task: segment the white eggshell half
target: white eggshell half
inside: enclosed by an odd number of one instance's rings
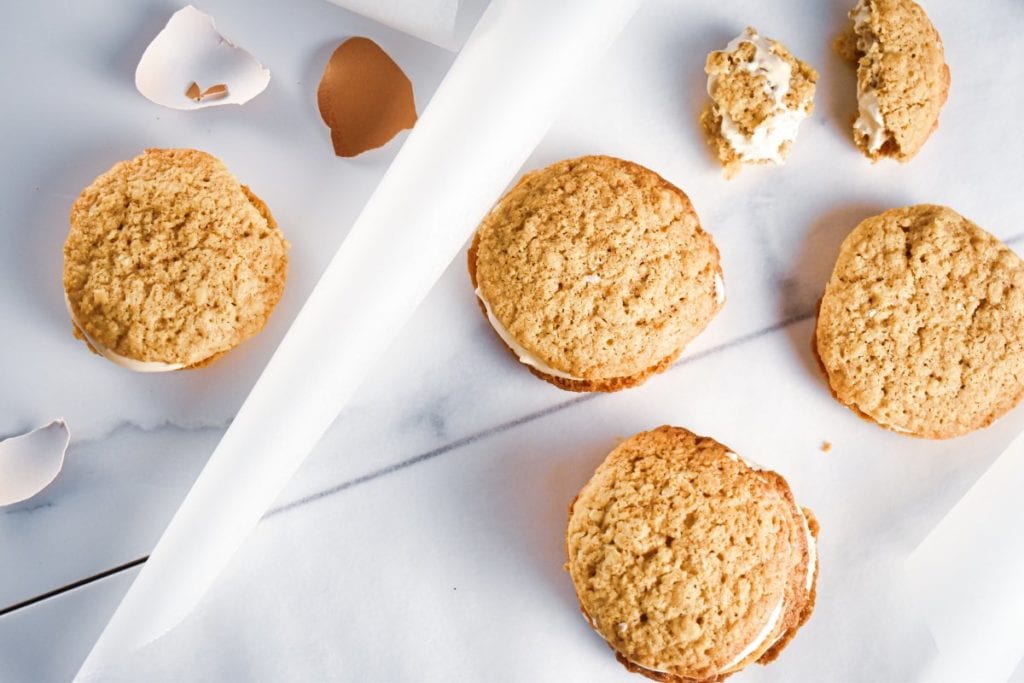
[[[144,52],[136,70],[135,78],[136,86],[140,93],[153,102],[173,109],[188,110],[227,104],[243,104],[262,92],[269,83],[271,73],[249,53],[233,44],[216,31],[213,18],[190,5],[173,14],[164,29],[157,35]],[[186,91],[194,81],[202,92],[213,85],[224,84],[228,89],[227,96],[196,101],[186,96]]]
[[[10,505],[31,498],[40,492],[54,480],[62,469],[67,448],[70,441],[70,433],[64,419],[57,419],[47,425],[24,434],[0,440],[0,506]]]

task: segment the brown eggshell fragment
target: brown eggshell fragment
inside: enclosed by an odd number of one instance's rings
[[[211,86],[202,92],[201,98],[206,99],[217,99],[228,96],[229,92],[228,87],[224,84],[218,84]]]
[[[196,82],[192,82],[186,92],[186,96],[197,102],[206,99],[217,99],[225,97],[229,94],[229,90],[225,84],[216,84],[202,91]]]
[[[410,128],[415,124],[417,117],[411,81],[401,69],[380,46],[368,38],[354,37],[345,41],[334,51],[325,67],[317,93],[318,105],[322,118],[331,130],[331,137],[335,152],[340,157],[352,157],[384,145],[402,130]]]

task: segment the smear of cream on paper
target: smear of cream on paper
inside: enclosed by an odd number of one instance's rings
[[[70,441],[70,433],[64,419],[56,419],[49,424],[24,434],[0,440],[0,506],[6,506],[26,500],[38,494],[56,478],[62,469],[67,448]]]
[[[139,92],[153,102],[173,109],[188,110],[227,104],[244,104],[264,90],[270,79],[270,72],[248,52],[232,43],[217,32],[213,18],[190,5],[174,14],[144,52],[136,70],[135,83]]]
[[[325,67],[318,89],[317,98],[321,116],[331,131],[331,139],[337,156],[352,157],[384,145],[401,131],[412,127],[417,119],[412,84],[406,75],[384,50],[369,38],[355,37],[345,41],[334,51]]]

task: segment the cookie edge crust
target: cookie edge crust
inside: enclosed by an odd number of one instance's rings
[[[841,398],[832,383],[830,375],[820,353],[817,331],[819,315],[816,314],[815,324],[812,330],[810,341],[810,349],[832,398],[863,420],[888,431],[901,436],[930,440],[944,440],[964,436],[975,431],[986,428],[1015,408],[1024,398],[1024,388],[1015,398],[1002,402],[990,413],[973,425],[960,430],[932,430],[919,432],[905,431],[880,422],[863,411],[854,403]],[[821,299],[819,299],[818,310],[820,314]]]

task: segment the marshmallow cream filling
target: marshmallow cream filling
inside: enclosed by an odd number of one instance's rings
[[[146,373],[163,372],[177,370],[183,368],[185,364],[172,364],[155,361],[140,361],[117,354],[95,340],[85,329],[75,315],[65,293],[65,304],[73,323],[90,344],[100,355],[119,366],[133,371]]]
[[[767,622],[751,643],[727,664],[723,667],[722,672],[727,672],[732,668],[737,666],[764,645],[778,624],[783,612],[784,599],[780,599],[778,603],[771,613]]]
[[[867,139],[867,146],[870,153],[877,152],[887,140],[886,127],[879,105],[877,90],[868,84],[858,93],[858,116],[853,126],[857,135]],[[870,27],[871,10],[868,0],[862,0],[850,13],[850,17],[854,22],[854,31],[857,36],[857,51],[868,56],[878,45],[877,37]]]
[[[744,458],[736,453],[728,450],[724,455],[735,462],[741,462],[752,470],[757,471],[765,470],[760,465],[748,459]]]
[[[762,649],[766,645],[771,646],[781,638],[782,633],[769,644],[768,639],[777,626],[782,615],[784,604],[784,598],[782,598],[774,609],[765,625],[755,638],[742,651],[723,667],[722,673],[727,673],[744,662],[748,657]],[[813,587],[817,560],[817,552],[816,543],[803,511],[797,506],[798,513],[806,536],[809,556],[807,568],[806,590],[809,594]],[[730,451],[729,456],[744,462],[754,469],[760,469]]]
[[[730,669],[736,667],[751,655],[763,647],[770,636],[777,626],[783,613],[784,599],[781,599],[770,614],[767,622],[754,639],[736,656],[719,671],[723,674],[731,673]],[[657,673],[671,673],[671,672],[650,667],[634,662],[633,663],[649,671]]]
[[[520,345],[494,315],[489,304],[478,286],[474,292],[484,306],[488,320],[495,331],[503,341],[515,354],[522,363],[532,367],[545,374],[573,381],[587,381],[583,379],[553,368]],[[720,274],[716,273],[714,283],[716,302],[721,306],[726,300],[724,281]],[[595,284],[601,281],[598,275],[589,275],[584,278],[588,284]]]
[[[475,291],[476,295],[483,304],[490,324],[502,340],[515,354],[522,363],[534,368],[545,374],[564,379],[576,381],[587,381],[551,367],[519,344],[502,324],[494,315],[489,304],[478,287]]]
[[[790,64],[771,51],[771,42],[749,29],[728,44],[725,51],[733,52],[743,43],[750,43],[756,48],[753,60],[739,66],[743,70],[765,77],[765,93],[771,96],[775,104],[774,113],[756,127],[749,137],[742,131],[737,123],[724,111],[719,110],[722,118],[721,133],[743,161],[770,161],[781,164],[784,160],[781,151],[786,142],[791,143],[796,139],[799,126],[804,119],[809,101],[805,99],[795,111],[784,106],[784,98],[789,93],[792,70]],[[717,76],[710,76],[707,85],[708,94],[713,97],[717,86]]]
[[[854,129],[859,136],[867,139],[867,146],[870,152],[877,152],[887,140],[886,126],[880,111],[876,89],[866,87],[858,100],[858,106],[859,114],[854,123]]]
[[[808,552],[809,556],[807,568],[806,589],[808,593],[812,590],[814,583],[817,561],[817,544],[802,509],[798,505],[797,507],[807,541]]]

